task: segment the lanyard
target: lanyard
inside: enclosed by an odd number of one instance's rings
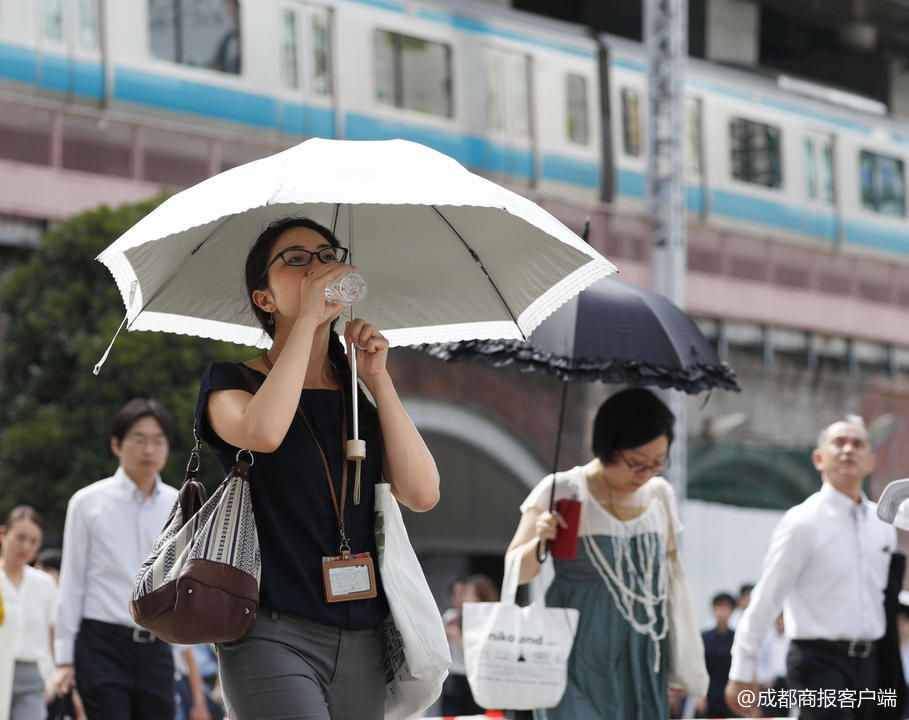
[[[302,398],[297,407],[297,413],[302,419],[321,457],[324,472],[338,524],[340,542],[339,549],[343,553],[349,554],[351,550],[349,540],[346,534],[344,520],[344,515],[347,497],[348,473],[348,463],[344,455],[346,427],[346,400],[342,389],[342,411],[340,433],[341,461],[342,465],[341,497],[339,503],[326,454],[302,408]],[[263,361],[270,372],[273,367],[273,363],[267,353],[263,353]]]

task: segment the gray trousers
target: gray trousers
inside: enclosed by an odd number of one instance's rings
[[[10,720],[45,720],[47,711],[44,699],[44,682],[36,662],[29,662],[15,661]]]
[[[236,642],[221,644],[218,649],[221,681],[231,720],[382,720],[384,715],[385,682],[382,629],[350,631],[261,610],[248,634]]]

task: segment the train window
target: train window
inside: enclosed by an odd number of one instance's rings
[[[79,0],[78,25],[78,44],[81,49],[90,50],[96,50],[99,46],[99,33],[98,0]]]
[[[640,157],[642,153],[642,129],[640,107],[640,95],[638,91],[630,88],[622,88],[621,92],[622,132],[624,153],[631,157]]]
[[[822,144],[820,156],[820,163],[819,182],[823,200],[828,204],[833,204],[834,200],[834,166],[833,145],[831,141],[827,141]]]
[[[891,216],[904,217],[906,212],[904,172],[904,164],[903,160],[863,150],[860,155],[860,175],[862,203],[863,207],[874,212]]]
[[[300,87],[299,77],[298,36],[297,12],[290,8],[284,8],[282,12],[281,43],[281,71],[283,83],[287,87],[295,89]]]
[[[75,44],[81,50],[97,50],[99,46],[99,31],[98,0],[78,0],[67,4],[62,0],[41,0],[41,33],[44,40],[53,43],[62,44],[68,42],[75,30]]]
[[[833,204],[833,151],[831,142],[822,138],[806,137],[803,144],[806,187],[806,193],[809,199],[823,202],[827,204]]]
[[[381,103],[404,109],[446,117],[453,117],[454,104],[452,94],[452,51],[450,45],[387,31],[376,30],[374,34],[375,83],[375,97]]]
[[[815,144],[813,139],[807,138],[804,141],[804,158],[806,182],[806,192],[809,199],[818,200],[818,168]]]
[[[522,54],[487,48],[484,53],[484,63],[486,71],[486,126],[488,130],[499,132],[507,132],[510,137],[525,138],[529,136],[529,103],[527,58]]]
[[[685,99],[686,111],[686,126],[685,133],[686,137],[685,160],[689,174],[700,178],[702,171],[703,150],[702,145],[702,99],[689,97]]]
[[[505,131],[505,94],[506,90],[505,73],[505,60],[502,53],[487,51],[484,57],[487,80],[486,87],[486,126],[489,130],[501,132]]]
[[[523,55],[512,55],[507,65],[506,78],[508,78],[508,115],[507,124],[510,134],[520,138],[529,138],[531,133],[531,113],[529,84],[530,80],[530,70],[528,57]]]
[[[781,132],[778,127],[741,118],[734,118],[730,122],[731,158],[732,177],[737,180],[770,188],[782,188],[782,149]]]
[[[587,80],[584,76],[572,73],[568,73],[565,77],[567,119],[566,131],[568,140],[576,144],[585,145],[589,144],[589,112],[588,103]]]
[[[240,74],[242,67],[240,8],[239,0],[148,0],[148,18],[151,53],[157,58],[185,65],[206,68],[230,74]]]
[[[296,5],[282,9],[281,46],[281,72],[284,85],[290,88],[297,89],[301,87],[301,78],[306,77],[307,89],[316,94],[331,95],[332,89],[330,30],[328,9]],[[312,51],[304,57],[301,53],[301,47]]]
[[[328,96],[332,91],[331,43],[328,11],[324,9],[318,10],[312,9],[309,23],[312,41],[313,53],[312,57],[311,74],[312,88],[315,93]]]
[[[64,31],[63,0],[42,0],[42,37],[46,40],[57,43],[62,43],[64,40]]]

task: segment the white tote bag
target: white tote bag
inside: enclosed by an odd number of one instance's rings
[[[385,627],[386,694],[385,705],[385,720],[402,720],[420,715],[439,698],[451,661],[450,652],[442,618],[411,544],[399,508],[387,482],[375,485],[375,527],[380,575],[391,613]]]
[[[681,687],[690,697],[699,698],[706,695],[709,683],[702,637],[691,602],[688,584],[679,556],[679,550],[667,554],[669,578],[668,609],[667,618],[669,626],[668,631],[669,656],[668,679],[671,686]],[[663,503],[668,522],[668,538],[675,538],[678,532],[674,524],[674,502],[667,493],[668,486],[660,485],[658,491],[659,500]]]
[[[522,608],[515,604],[520,562],[520,558],[515,552],[507,561],[500,603],[465,603],[463,607],[463,631],[465,662],[468,681],[475,700],[481,707],[520,710],[551,708],[560,702],[567,685],[567,667],[579,619],[579,610],[571,608],[547,608],[540,602]]]

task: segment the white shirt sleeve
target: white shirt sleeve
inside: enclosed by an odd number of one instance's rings
[[[783,518],[773,533],[761,576],[752,593],[750,603],[738,623],[735,631],[729,680],[750,683],[755,681],[762,642],[778,615],[787,596],[805,565],[812,550],[812,540],[813,530],[810,525],[798,521],[798,516],[790,513]]]
[[[55,660],[58,665],[72,664],[74,660],[74,648],[75,640],[83,614],[86,584],[87,558],[90,553],[90,538],[82,504],[78,496],[74,496],[69,502],[66,514],[56,621],[55,626]]]
[[[42,643],[38,657],[39,670],[47,688],[50,684],[54,675],[55,665],[53,659],[54,650],[51,646],[52,631],[56,622],[57,604],[57,590],[55,582],[50,575],[44,574],[44,591],[41,598],[42,608],[41,608],[46,630],[39,639]]]
[[[58,596],[59,592],[57,587],[52,578],[48,577],[51,581],[49,588],[46,606],[46,613],[48,626],[51,628],[55,627],[57,620]]]
[[[671,551],[675,551],[678,546],[678,538],[683,528],[674,489],[671,484],[663,477],[658,476],[651,479],[643,488],[656,495],[660,498],[669,517],[669,521],[673,532],[673,537],[670,538],[669,547]]]
[[[577,471],[567,471],[545,476],[533,489],[520,506],[520,511],[524,513],[531,509],[536,509],[544,512],[549,510],[549,504],[552,491],[553,482],[555,482],[555,502],[564,499],[576,499],[578,495],[577,483],[584,475],[578,476]]]

